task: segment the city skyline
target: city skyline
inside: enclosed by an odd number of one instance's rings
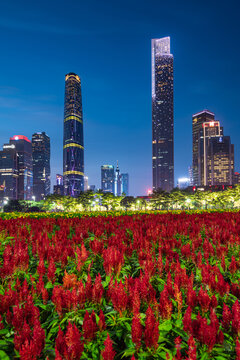
[[[2,37],[2,54],[0,65],[3,70],[0,85],[0,114],[1,128],[0,141],[3,145],[12,134],[23,134],[29,137],[36,131],[47,131],[52,141],[52,185],[56,173],[62,172],[62,156],[59,150],[62,145],[62,119],[64,84],[63,78],[65,73],[73,71],[81,76],[83,96],[86,174],[89,178],[89,183],[100,187],[99,167],[104,163],[115,163],[117,158],[126,169],[131,169],[131,180],[130,193],[134,195],[144,194],[151,185],[151,75],[150,39],[169,35],[171,39],[171,51],[174,55],[175,159],[175,186],[177,177],[186,176],[192,158],[191,120],[192,114],[206,108],[218,114],[218,118],[235,146],[236,171],[239,171],[240,148],[237,135],[240,130],[236,103],[239,96],[239,73],[238,66],[240,55],[239,49],[235,45],[238,39],[239,30],[233,18],[237,15],[219,5],[217,15],[213,3],[201,6],[187,2],[183,5],[176,3],[170,6],[152,1],[148,4],[132,1],[111,7],[93,2],[95,11],[91,19],[88,15],[93,5],[79,4],[74,1],[68,7],[73,15],[71,19],[65,18],[64,5],[54,2],[48,5],[43,1],[42,6],[30,4],[26,13],[16,1],[14,6],[1,4],[0,22]],[[231,57],[228,51],[222,51],[222,45],[226,38]],[[160,19],[156,15],[160,9],[166,15]],[[69,57],[69,49],[75,49],[74,57]],[[77,22],[79,11],[82,20]]]

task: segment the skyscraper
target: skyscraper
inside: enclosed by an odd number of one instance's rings
[[[18,197],[18,155],[16,151],[16,148],[14,144],[4,144],[3,149],[0,153],[0,198],[2,199],[5,197],[15,201]]]
[[[127,197],[129,194],[129,174],[127,173],[123,173],[121,174],[122,188],[122,193],[124,193]]]
[[[20,200],[32,200],[33,177],[32,158],[32,145],[30,140],[26,136],[20,135],[16,135],[10,138],[10,145],[14,145],[17,153],[18,159],[18,194],[17,198]]]
[[[152,112],[152,162],[153,184],[153,190],[160,188],[166,191],[171,191],[174,186],[174,145],[173,138],[174,122],[173,99],[173,56],[170,52],[170,37],[166,37],[159,39],[152,39]]]
[[[198,148],[199,134],[204,122],[211,122],[215,120],[215,114],[211,112],[208,110],[204,110],[200,112],[193,115],[192,116],[192,164],[193,180],[193,184],[194,186],[201,185],[199,182],[199,174],[198,153]]]
[[[63,151],[63,166],[64,188],[64,195],[69,195],[75,197],[79,196],[80,192],[84,191],[84,157],[83,134],[82,98],[81,93],[81,82],[79,76],[74,73],[70,73],[65,76],[65,92],[64,115],[64,128]]]
[[[114,166],[112,165],[102,165],[101,168],[101,188],[103,192],[109,192],[114,193]]]
[[[117,165],[115,173],[114,188],[114,195],[117,196],[121,196],[122,194],[122,182],[121,175],[118,163],[118,162],[117,160]]]
[[[63,196],[64,194],[63,180],[63,176],[60,174],[56,174],[56,185],[53,186],[53,192],[54,194]]]
[[[44,132],[37,132],[32,135],[32,145],[33,167],[33,194],[36,201],[44,200],[44,197],[50,194],[50,139],[48,135]]]
[[[203,128],[200,132],[201,136],[199,136],[198,147],[199,151],[198,156],[199,185],[209,186],[222,185],[232,185],[234,182],[234,145],[232,144],[229,136],[223,136],[223,129],[220,125],[219,121],[212,121],[203,123]]]

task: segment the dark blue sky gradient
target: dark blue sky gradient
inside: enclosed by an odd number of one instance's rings
[[[100,186],[100,165],[105,164],[115,164],[119,160],[120,171],[130,173],[130,191],[132,195],[144,194],[152,184],[151,159],[151,38],[171,36],[171,51],[174,57],[175,145],[175,183],[178,177],[187,175],[187,167],[191,164],[192,154],[191,121],[192,114],[206,108],[214,112],[224,128],[225,135],[230,135],[235,147],[235,168],[239,171],[240,151],[239,91],[240,77],[239,72],[240,56],[239,37],[240,33],[239,20],[239,6],[237,1],[220,2],[214,1],[137,1],[133,0],[123,1],[76,0],[62,1],[14,1],[0,3],[0,42],[1,46],[0,67],[0,145],[8,141],[9,137],[15,134],[22,134],[31,138],[32,132],[45,131],[51,138],[51,156],[52,184],[55,184],[55,173],[62,173],[63,107],[64,101],[64,75],[69,72],[75,72],[81,77],[82,85],[85,152],[85,172],[89,177],[89,183]]]

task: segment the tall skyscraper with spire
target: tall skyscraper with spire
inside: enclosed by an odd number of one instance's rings
[[[65,76],[65,92],[64,115],[64,128],[63,151],[63,171],[64,191],[64,195],[75,197],[79,196],[80,192],[84,190],[84,155],[83,132],[82,98],[81,93],[81,81],[78,75],[74,73],[70,73]]]
[[[115,176],[114,191],[114,195],[117,196],[121,196],[122,194],[122,184],[121,175],[118,163],[118,160],[117,162],[117,166],[115,172]]]
[[[166,191],[171,191],[174,186],[174,141],[173,137],[174,123],[173,98],[173,56],[170,52],[170,37],[167,37],[159,39],[152,39],[151,47],[152,53],[152,163],[153,185],[153,190],[160,188]]]

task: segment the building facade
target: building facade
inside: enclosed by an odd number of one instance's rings
[[[63,171],[64,191],[64,195],[68,195],[76,198],[84,189],[84,154],[83,131],[82,99],[81,90],[81,82],[79,76],[74,73],[70,73],[65,76],[65,92],[64,115],[64,128],[63,151]]]
[[[171,191],[174,186],[174,124],[173,89],[173,56],[170,52],[170,38],[168,37],[158,39],[152,39],[151,47],[152,53],[152,164],[153,190],[160,188],[165,191]]]
[[[192,116],[192,167],[193,183],[194,187],[202,184],[199,184],[199,172],[198,153],[199,149],[198,148],[199,135],[201,130],[202,130],[203,125],[204,124],[202,123],[215,121],[215,114],[211,112],[208,110],[204,110],[200,112],[193,115]]]
[[[44,132],[37,132],[32,135],[32,146],[33,168],[33,195],[35,200],[38,201],[42,200],[50,194],[50,139],[48,135]]]
[[[5,197],[10,200],[18,200],[18,155],[16,151],[16,148],[14,144],[4,144],[3,149],[0,153],[0,198],[2,201]]]
[[[101,168],[101,190],[104,192],[109,192],[114,193],[114,178],[115,180],[114,171],[114,166],[112,165],[102,165]]]
[[[18,186],[17,194],[18,192],[17,198],[20,200],[32,200],[33,192],[33,177],[32,154],[32,144],[30,140],[26,136],[20,135],[16,135],[10,138],[10,145],[14,145],[15,147],[18,158]]]
[[[127,173],[123,173],[121,174],[122,188],[122,193],[124,193],[127,197],[129,194],[129,174]]]
[[[198,184],[205,187],[209,186],[230,185],[234,185],[234,147],[229,136],[223,136],[223,129],[220,125],[219,121],[212,121],[210,122],[205,122],[202,124],[202,128],[199,133],[198,144]]]
[[[230,136],[221,136],[219,137],[212,137],[209,139],[207,161],[207,185],[234,185],[234,146],[231,142]]]

